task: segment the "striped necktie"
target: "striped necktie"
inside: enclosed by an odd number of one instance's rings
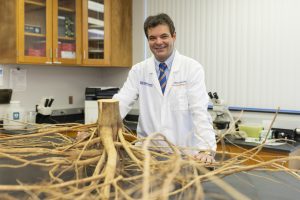
[[[166,89],[167,80],[165,70],[167,69],[167,65],[164,63],[160,63],[159,66],[160,73],[159,76],[159,80],[162,92],[164,95],[165,87]]]

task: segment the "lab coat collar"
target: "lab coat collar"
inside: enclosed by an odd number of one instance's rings
[[[172,66],[167,83],[165,91],[164,96],[168,96],[171,89],[174,81],[174,77],[176,76],[176,73],[178,73],[180,69],[179,67],[180,65],[180,56],[181,56],[177,50],[176,50]]]

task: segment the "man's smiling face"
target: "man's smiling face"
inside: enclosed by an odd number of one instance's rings
[[[171,35],[170,31],[168,26],[163,24],[155,27],[151,28],[148,29],[148,41],[150,49],[158,61],[163,62],[172,54],[174,48],[174,44],[176,39],[176,34]]]

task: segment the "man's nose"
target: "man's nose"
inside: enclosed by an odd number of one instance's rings
[[[157,38],[156,40],[156,44],[160,44],[164,41],[160,38]]]

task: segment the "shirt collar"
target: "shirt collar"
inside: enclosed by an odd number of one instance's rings
[[[175,48],[172,53],[167,59],[164,63],[167,65],[167,69],[170,70],[171,70],[172,65],[175,55]],[[159,70],[159,65],[161,62],[159,61],[154,57],[155,64],[156,70]]]

